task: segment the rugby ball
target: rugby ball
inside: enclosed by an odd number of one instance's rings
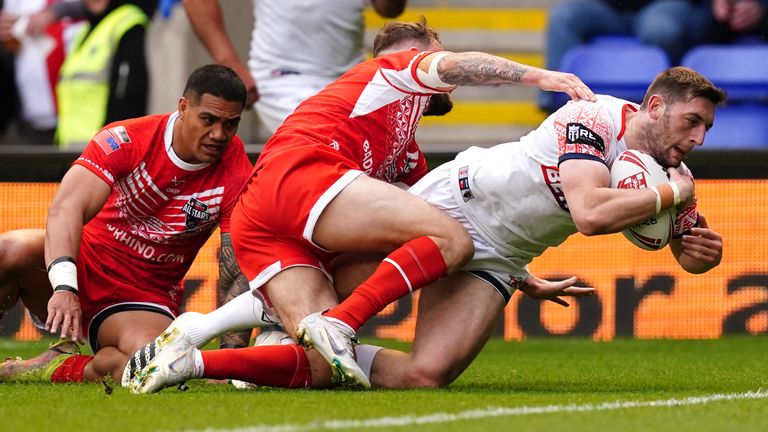
[[[611,167],[611,188],[634,189],[648,188],[670,182],[667,174],[660,164],[651,156],[636,150],[626,150],[619,155]],[[645,250],[659,250],[666,246],[671,239],[675,218],[674,207],[662,211],[660,214],[625,229],[622,233],[631,243]]]

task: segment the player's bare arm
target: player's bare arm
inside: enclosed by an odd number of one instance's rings
[[[464,52],[445,55],[437,52],[425,58],[419,65],[421,70],[428,72],[431,60],[437,60],[437,73],[440,79],[446,83],[456,86],[464,85],[471,86],[489,86],[511,84],[525,85],[538,87],[544,90],[566,92],[572,99],[579,100],[583,99],[593,101],[597,100],[594,93],[577,77],[573,74],[546,70],[522,64],[503,58],[480,52]]]
[[[183,0],[183,5],[193,30],[203,44],[210,55],[216,63],[229,67],[234,70],[244,83],[247,91],[247,107],[252,106],[259,98],[255,81],[251,75],[249,69],[241,59],[226,32],[220,6],[217,0]]]
[[[219,307],[245,292],[249,290],[248,281],[242,273],[236,261],[230,235],[229,233],[222,233],[219,261],[219,278],[217,286],[217,307]],[[248,330],[235,331],[220,335],[220,346],[223,348],[239,348],[248,346],[252,330]]]
[[[80,165],[74,165],[65,175],[50,207],[46,225],[45,250],[45,261],[49,269],[49,276],[55,291],[48,304],[48,315],[46,329],[55,334],[61,325],[61,338],[70,337],[82,342],[81,327],[81,310],[76,291],[76,276],[74,268],[74,260],[78,255],[83,226],[98,213],[110,195],[111,189],[107,183],[95,174]]]
[[[604,164],[590,159],[567,159],[560,164],[560,178],[572,218],[578,230],[585,235],[597,235],[618,232],[636,223],[643,221],[656,214],[656,194],[649,189],[610,189],[610,172]],[[691,181],[678,175],[672,179],[677,181],[682,201],[690,201],[692,194]]]

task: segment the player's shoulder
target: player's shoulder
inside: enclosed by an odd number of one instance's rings
[[[165,129],[170,113],[158,114],[117,121],[106,125],[101,131],[106,132],[112,137],[121,145],[147,143],[152,140],[152,137],[158,136],[162,136],[162,133],[157,133]]]

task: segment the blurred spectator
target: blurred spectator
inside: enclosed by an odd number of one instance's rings
[[[686,50],[691,46],[700,42],[694,39],[689,30],[689,18],[699,11],[708,7],[699,0],[655,0],[651,1],[633,0],[565,0],[554,5],[550,10],[547,30],[546,67],[551,70],[558,70],[562,60],[567,51],[576,46],[587,42],[596,36],[609,35],[630,36],[635,37],[643,43],[658,46],[667,52],[673,65],[677,64]],[[542,92],[539,98],[539,106],[552,111],[552,93]]]
[[[77,36],[72,51],[67,57],[62,67],[56,91],[59,110],[59,120],[56,139],[61,149],[76,143],[86,143],[103,126],[114,121],[146,115],[149,85],[145,49],[146,27],[157,6],[157,0],[82,0],[85,7],[87,23]]]
[[[768,0],[710,0],[710,7],[706,9],[704,14],[697,15],[698,22],[693,22],[692,31],[696,32],[694,37],[704,43],[730,43],[742,36],[756,36],[766,43],[768,39]]]
[[[217,0],[183,0],[184,6],[193,28],[215,61],[230,67],[240,75],[249,90],[249,104],[253,103],[261,122],[262,133],[271,135],[300,102],[316,93],[351,67],[363,60],[364,8],[369,2],[377,13],[384,17],[395,18],[405,9],[406,0],[336,0],[332,2],[320,0],[253,0],[253,12],[256,20],[251,39],[250,56],[247,68],[237,54],[225,31],[220,8]]]
[[[73,7],[81,10],[80,2],[59,2],[52,5],[50,0],[6,0],[0,13],[0,40],[7,53],[13,55],[12,61],[16,74],[3,79],[3,87],[14,85],[17,93],[18,113],[12,118],[5,117],[4,121],[13,120],[11,131],[3,141],[10,144],[52,144],[57,118],[55,95],[54,90],[60,68],[64,60],[66,50],[78,28],[69,21],[57,21],[59,17]],[[11,101],[3,97],[4,110],[6,104]]]

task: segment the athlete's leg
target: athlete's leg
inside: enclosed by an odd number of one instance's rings
[[[481,350],[494,330],[505,303],[501,295],[488,283],[467,273],[460,272],[422,289],[419,304],[415,337],[411,352],[407,353],[391,350],[381,350],[374,359],[371,379],[373,386],[391,388],[441,387],[451,383],[465,370]]]
[[[83,381],[99,380],[109,374],[115,381],[120,382],[125,367],[130,356],[140,348],[152,341],[168,327],[172,319],[161,313],[146,311],[124,311],[113,314],[106,318],[99,328],[98,337],[100,348],[95,354],[93,360],[87,364],[83,373]]]
[[[45,268],[44,257],[44,230],[40,229],[11,230],[0,235],[0,319],[6,311],[11,309],[19,298],[32,314],[44,321],[47,316],[47,304],[52,292]]]
[[[390,303],[417,289],[461,268],[472,257],[474,250],[472,239],[463,227],[448,215],[419,198],[392,185],[364,176],[359,176],[340,192],[321,214],[315,227],[312,238],[319,245],[329,250],[351,252],[391,252],[374,273],[353,292],[342,304],[328,312],[327,316],[339,319],[355,330]]]

